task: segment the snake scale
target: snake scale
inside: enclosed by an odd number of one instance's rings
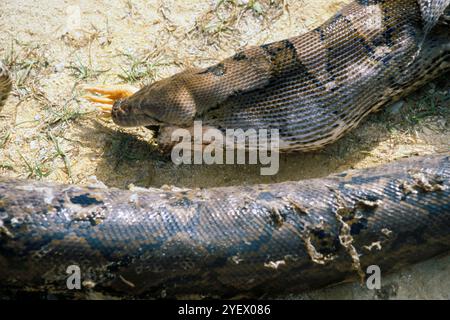
[[[442,155],[401,161],[376,168],[346,172],[325,178],[275,184],[204,189],[168,190],[124,190],[57,184],[0,178],[0,292],[4,297],[24,291],[76,294],[66,288],[67,266],[76,265],[82,270],[84,291],[95,290],[114,295],[141,297],[180,297],[193,294],[211,297],[260,296],[293,293],[324,286],[356,277],[363,278],[368,265],[376,264],[385,272],[450,250],[450,155]],[[216,128],[276,128],[283,140],[282,151],[316,149],[334,141],[356,125],[368,114],[390,101],[406,94],[450,67],[449,0],[358,0],[345,7],[325,24],[301,36],[245,50],[209,68],[191,69],[143,88],[131,97],[116,101],[112,110],[113,121],[122,126],[160,126],[162,131],[178,127],[189,127],[197,118]],[[0,67],[0,109],[11,89],[11,81],[5,68]]]

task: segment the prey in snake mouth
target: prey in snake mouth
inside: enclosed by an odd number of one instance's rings
[[[84,89],[92,95],[83,96],[88,100],[95,103],[102,116],[106,118],[111,118],[117,125],[125,127],[146,126],[159,126],[162,122],[155,118],[143,112],[141,108],[134,107],[128,102],[128,98],[134,95],[138,90],[137,88],[130,86],[95,86],[93,87],[85,87]]]

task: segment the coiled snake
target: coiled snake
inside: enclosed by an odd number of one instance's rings
[[[76,265],[83,270],[85,287],[112,293],[142,297],[174,297],[185,294],[228,297],[240,294],[255,296],[299,291],[338,282],[356,275],[363,277],[366,266],[376,264],[386,271],[450,250],[450,157],[446,155],[403,161],[377,168],[344,173],[327,178],[267,185],[174,191],[128,191],[64,185],[0,178],[0,283],[4,294],[23,289],[66,293],[66,267]],[[430,79],[450,68],[449,0],[358,0],[347,6],[322,26],[298,37],[245,50],[209,68],[189,70],[143,88],[136,93],[97,87],[88,90],[105,96],[88,98],[110,104],[113,121],[122,126],[160,126],[161,145],[167,133],[177,127],[190,127],[194,120],[201,119],[209,126],[220,128],[273,128],[279,130],[282,141],[281,150],[312,150],[334,141],[356,125],[368,114],[390,101],[406,94]],[[0,107],[11,88],[11,83],[6,71],[0,68]]]

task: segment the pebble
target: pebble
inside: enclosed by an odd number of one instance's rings
[[[101,38],[100,36],[98,40],[100,45],[101,46],[105,46],[111,44],[111,40],[107,37],[105,36],[101,36]]]
[[[30,148],[31,150],[35,150],[38,149],[38,142],[35,140],[34,140],[30,142]]]
[[[405,102],[404,100],[400,100],[396,102],[395,103],[390,105],[387,109],[388,112],[393,115],[399,114],[401,109],[403,106]]]
[[[62,63],[59,63],[54,66],[54,70],[56,73],[60,73],[64,71],[65,67],[65,63],[64,62],[60,62]]]

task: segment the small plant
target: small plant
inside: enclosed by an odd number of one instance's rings
[[[4,60],[5,65],[8,67],[13,77],[14,88],[19,95],[23,97],[29,94],[34,94],[41,91],[37,89],[39,80],[39,72],[48,67],[49,63],[46,56],[45,48],[43,48],[38,44],[20,42],[17,40],[13,40],[6,53]]]
[[[162,63],[157,59],[152,59],[151,54],[149,54],[142,56],[138,56],[128,53],[122,53],[120,54],[126,58],[126,66],[121,66],[122,73],[118,75],[119,78],[129,83],[134,83],[140,81],[144,79],[148,81],[152,81],[156,79],[158,75],[158,68],[166,64]]]
[[[65,151],[61,148],[59,143],[58,141],[49,130],[47,134],[47,135],[53,143],[56,151],[55,157],[61,157],[64,163],[68,175],[71,183],[73,183],[73,180],[71,166],[70,160],[68,156]]]
[[[10,131],[8,131],[6,132],[0,136],[0,148],[4,148],[9,139],[11,134]]]
[[[85,112],[81,111],[79,107],[71,107],[66,103],[59,111],[53,106],[48,106],[47,110],[52,114],[48,117],[46,117],[45,124],[46,127],[52,127],[61,123],[66,123],[70,121],[73,121],[86,115],[92,114],[95,111],[89,111]]]
[[[50,175],[51,174],[51,170],[50,169],[46,163],[49,159],[45,159],[44,161],[37,160],[33,161],[27,160],[19,151],[18,153],[19,155],[24,162],[28,172],[27,178],[34,178],[41,179]]]
[[[72,62],[68,68],[69,69],[71,70],[71,75],[77,79],[77,80],[82,81],[84,80],[98,77],[101,74],[105,72],[109,71],[109,69],[105,70],[97,70],[92,67],[92,63],[90,57],[88,63],[83,62],[77,55],[75,62]]]

